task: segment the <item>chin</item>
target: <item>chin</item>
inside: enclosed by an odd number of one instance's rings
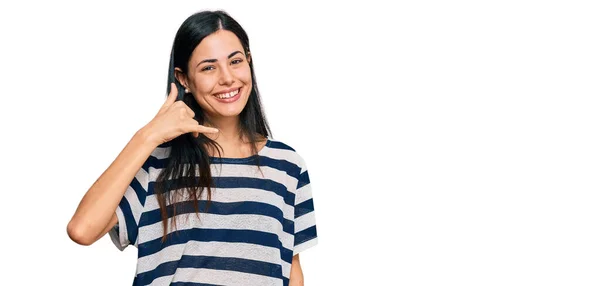
[[[242,110],[237,111],[239,112],[227,112],[219,113],[220,116],[225,117],[238,117],[241,113]]]
[[[223,110],[218,111],[218,113],[220,116],[227,117],[232,117],[239,116],[243,110],[244,106],[240,106],[239,108]]]

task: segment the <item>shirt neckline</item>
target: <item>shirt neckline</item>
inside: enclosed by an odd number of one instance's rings
[[[216,157],[210,156],[209,157],[211,163],[241,163],[250,161],[256,158],[256,157],[263,156],[266,152],[271,143],[271,141],[268,137],[265,145],[259,150],[257,154],[249,156],[250,157],[240,158]]]

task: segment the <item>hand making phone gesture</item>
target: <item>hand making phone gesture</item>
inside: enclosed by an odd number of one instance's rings
[[[87,245],[94,243],[110,230],[117,222],[116,209],[128,186],[152,152],[156,147],[179,136],[190,132],[196,137],[201,133],[217,133],[218,129],[202,126],[194,118],[194,112],[182,101],[176,101],[178,91],[174,83],[171,84],[170,92],[165,102],[156,115],[148,124],[138,131],[109,167],[96,181],[85,194],[67,227],[70,238],[80,244]]]
[[[194,137],[198,137],[199,133],[217,133],[219,129],[204,126],[199,124],[194,118],[195,114],[183,101],[176,101],[178,91],[175,84],[171,83],[170,92],[166,100],[154,118],[146,126],[150,132],[149,133],[149,140],[151,140],[158,145],[171,140],[183,134],[191,132]]]

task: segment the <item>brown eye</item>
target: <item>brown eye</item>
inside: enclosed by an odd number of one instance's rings
[[[242,60],[240,59],[236,59],[231,62],[233,64],[238,64],[242,62]]]
[[[206,71],[214,69],[214,66],[207,66],[203,68],[202,67],[201,71]]]

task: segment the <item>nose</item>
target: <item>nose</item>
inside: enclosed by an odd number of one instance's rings
[[[219,84],[224,85],[229,85],[233,84],[234,80],[232,73],[229,68],[229,66],[225,67],[227,68],[220,69],[222,70],[221,76],[219,82]]]

